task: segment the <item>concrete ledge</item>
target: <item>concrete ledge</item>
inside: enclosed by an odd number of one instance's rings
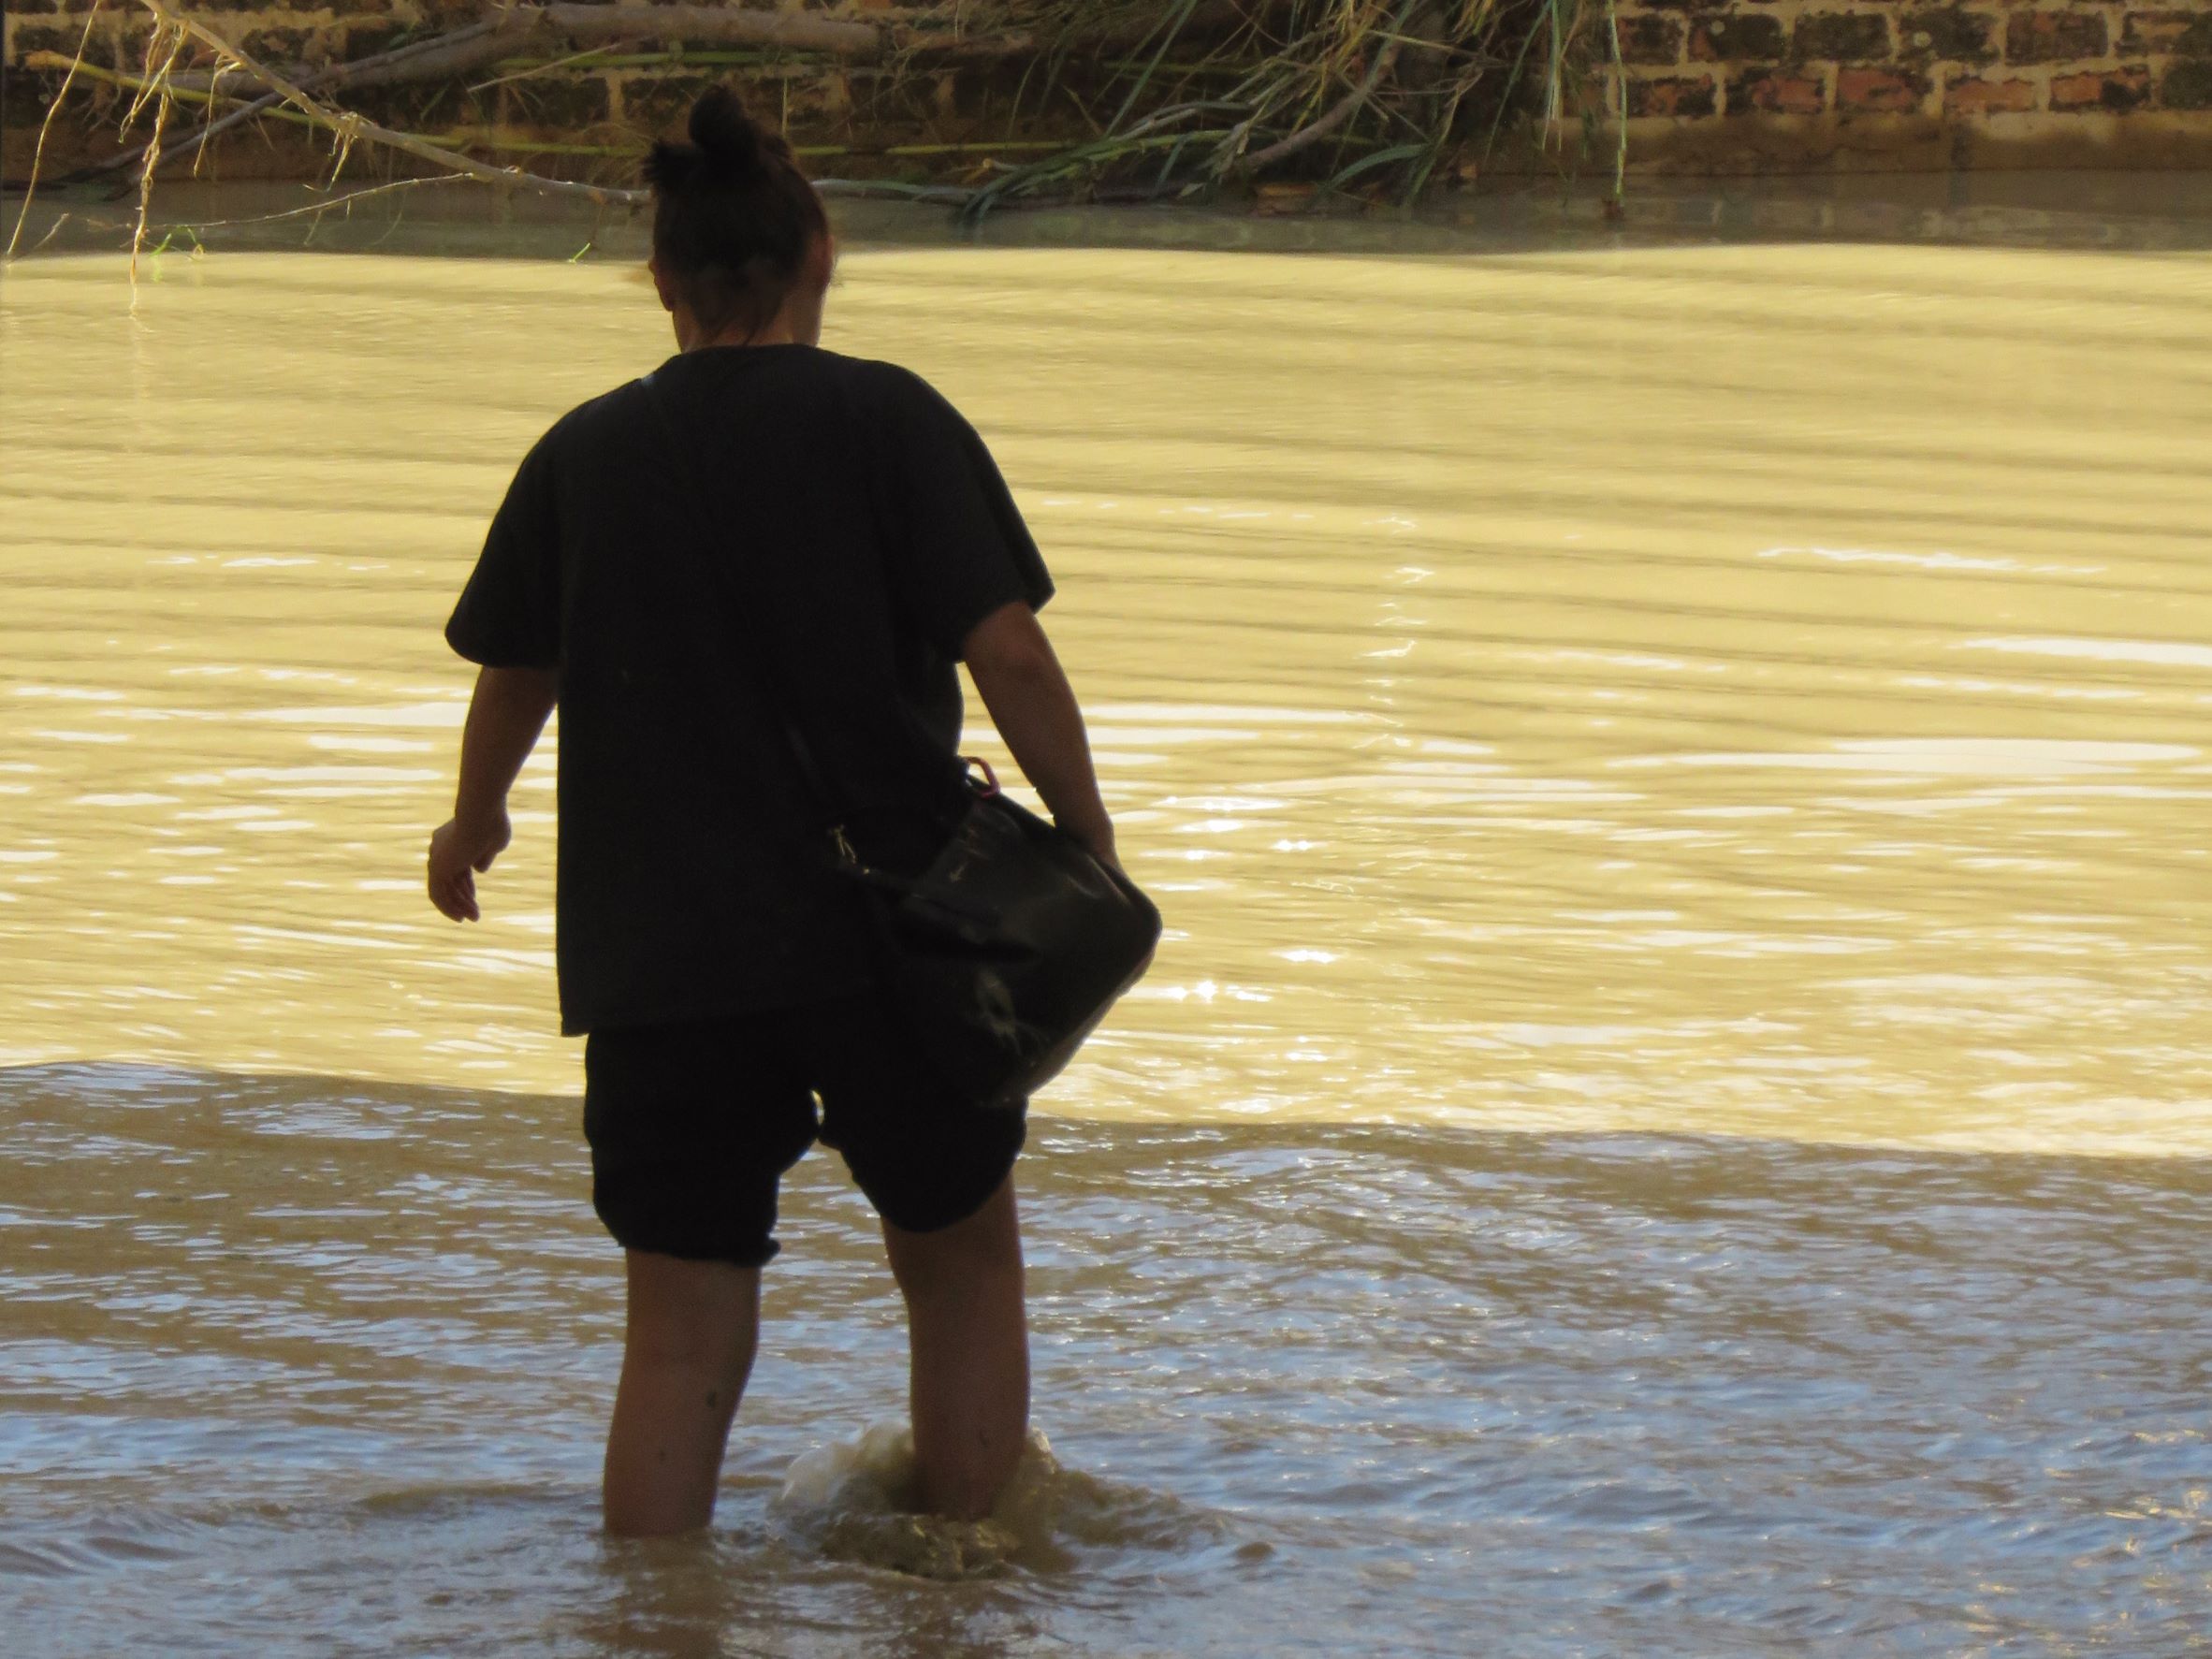
[[[1667,176],[1849,171],[1927,172],[1960,169],[2212,169],[2212,111],[2161,111],[2111,114],[1997,113],[1965,122],[1918,114],[1816,115],[1743,115],[1723,121],[1649,118],[1627,123],[1629,173]],[[1560,140],[1580,145],[1580,129],[1562,130]]]

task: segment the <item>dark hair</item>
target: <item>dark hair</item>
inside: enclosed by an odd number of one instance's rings
[[[703,326],[715,334],[740,324],[749,337],[767,325],[806,266],[816,242],[826,240],[830,230],[821,198],[800,169],[785,138],[755,123],[730,88],[715,85],[699,96],[688,118],[689,141],[656,141],[644,163],[644,178],[655,196],[653,249],[658,269]]]

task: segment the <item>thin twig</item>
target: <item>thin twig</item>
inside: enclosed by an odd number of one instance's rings
[[[451,183],[451,180],[432,176],[399,180],[359,189],[330,200],[313,202],[290,210],[230,220],[166,222],[158,227],[169,232],[180,229],[195,232],[255,226],[311,214],[321,214],[367,197],[427,185]]]
[[[24,197],[4,257],[12,259],[19,242],[36,187],[38,172],[49,133],[80,66],[95,24],[100,14],[102,0],[95,0],[93,10],[88,16],[76,55],[41,124]]]
[[[128,132],[148,102],[164,89],[165,78],[171,72],[186,38],[180,29],[175,40],[168,43],[169,51],[158,71],[153,67],[154,54],[163,44],[167,32],[167,25],[157,25],[147,44],[145,58],[146,67],[139,89],[131,101],[120,124],[120,131]]]
[[[472,94],[480,93],[500,85],[519,81],[591,60],[603,59],[617,47],[629,43],[625,40],[618,40],[606,46],[590,48],[563,57],[531,64],[518,69],[469,85],[465,90]]]
[[[147,60],[151,83],[158,88],[153,129],[145,152],[145,160],[139,182],[138,211],[134,230],[128,275],[135,294],[138,259],[144,241],[155,169],[160,151],[161,138],[174,102],[163,83],[184,47],[186,36],[181,27],[169,43],[167,54],[158,71],[152,68],[153,49],[161,43],[160,30],[149,44]],[[125,126],[143,105],[147,95],[142,94],[133,106]]]
[[[31,251],[34,255],[47,245],[74,216],[68,212],[64,212],[58,215],[54,223]]]
[[[1615,210],[1619,209],[1624,191],[1628,144],[1626,76],[1620,32],[1616,0],[1605,0],[1606,17],[1609,40],[1610,61],[1617,99],[1617,134],[1612,202]]]

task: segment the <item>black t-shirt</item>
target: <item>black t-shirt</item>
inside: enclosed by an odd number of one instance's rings
[[[480,664],[559,670],[558,956],[563,1031],[660,1023],[793,1005],[857,989],[867,975],[866,919],[823,857],[829,821],[848,822],[864,850],[896,861],[958,809],[962,702],[954,662],[972,625],[1011,601],[1042,605],[1053,590],[1044,564],[986,447],[969,424],[925,382],[906,370],[800,345],[704,348],[674,357],[650,376],[687,458],[636,381],[584,404],[557,422],[523,460],[445,632],[455,650]],[[835,798],[827,813],[805,781],[762,685],[766,678]]]

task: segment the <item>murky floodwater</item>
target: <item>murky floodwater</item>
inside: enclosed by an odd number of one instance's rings
[[[2212,1215],[2211,564],[2212,257],[1826,245],[1400,259],[1049,251],[864,252],[848,257],[826,342],[929,373],[991,437],[1063,585],[1049,619],[1085,698],[1131,866],[1171,914],[1157,969],[1046,1103],[1030,1171],[1041,1425],[1051,1440],[1008,1535],[979,1541],[905,1530],[864,1488],[881,1453],[793,1462],[896,1417],[904,1375],[893,1303],[858,1201],[821,1159],[798,1175],[719,1531],[710,1544],[611,1548],[595,1535],[596,1442],[619,1340],[616,1263],[586,1209],[573,1049],[551,1035],[549,743],[476,930],[449,928],[419,898],[419,844],[444,809],[468,678],[437,633],[516,458],[552,415],[664,354],[649,291],[612,266],[216,254],[130,290],[105,258],[19,265],[0,293],[0,1094],[13,1150],[0,1171],[0,1623],[47,1652],[915,1654],[2188,1652],[2212,1615],[2212,1315],[2203,1258]]]

